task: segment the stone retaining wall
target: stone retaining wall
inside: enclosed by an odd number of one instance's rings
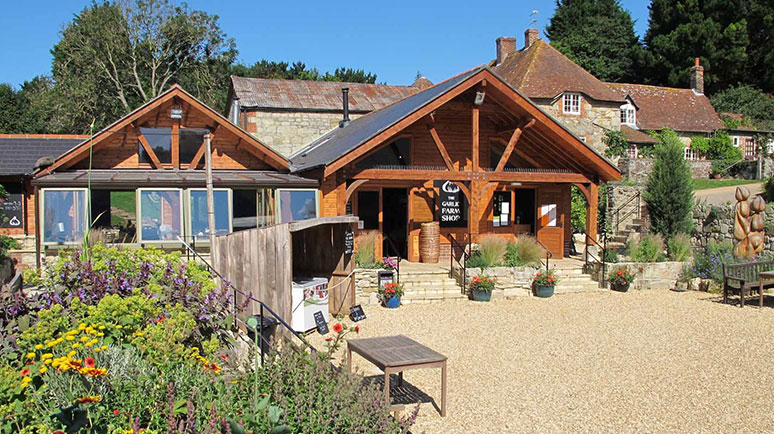
[[[356,303],[361,305],[378,304],[378,299],[377,295],[378,287],[378,272],[384,269],[359,269],[354,270],[353,278],[355,281],[355,285]]]
[[[621,157],[618,162],[618,166],[621,171],[623,176],[628,178],[630,181],[641,182],[645,182],[653,167],[655,159],[651,158],[634,158],[636,159]],[[691,172],[693,178],[708,178],[711,172],[712,166],[712,162],[707,160],[690,160],[688,162]]]
[[[670,289],[675,288],[682,271],[687,262],[661,262],[649,263],[627,262],[620,262],[622,263],[608,264],[608,275],[612,269],[623,268],[632,273],[636,274],[636,278],[632,284],[630,289]],[[597,280],[600,276],[601,271],[600,269],[594,279]]]
[[[493,292],[493,298],[510,298],[518,296],[527,296],[531,295],[531,284],[537,269],[530,267],[492,267],[484,270],[477,268],[468,268],[466,275],[466,288],[470,286],[471,281],[474,276],[486,276],[495,279],[495,289]],[[461,285],[462,281],[462,269],[455,266],[453,275],[456,281]]]
[[[733,242],[733,230],[734,220],[733,205],[697,205],[693,211],[693,219],[695,227],[695,231],[692,235],[692,242],[695,248],[705,248],[711,240],[721,243],[726,242]],[[774,204],[769,203],[766,209],[766,233],[764,250],[769,252],[774,251]]]

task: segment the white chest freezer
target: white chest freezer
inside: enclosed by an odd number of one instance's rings
[[[314,312],[321,312],[327,323],[329,320],[329,306],[328,279],[320,277],[297,277],[293,279],[291,299],[292,297],[292,312],[291,327],[297,332],[305,332],[315,328],[316,324],[314,318]]]

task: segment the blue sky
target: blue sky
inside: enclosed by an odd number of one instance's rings
[[[410,84],[418,71],[436,82],[495,58],[494,39],[499,36],[516,36],[519,48],[523,43],[523,32],[533,21],[532,10],[538,11],[536,27],[542,32],[555,7],[555,0],[480,1],[476,2],[449,0],[445,1],[339,2],[269,2],[261,0],[217,1],[189,0],[190,7],[219,15],[221,28],[236,41],[240,60],[249,64],[264,58],[271,60],[301,61],[322,71],[330,71],[340,66],[357,67],[377,74],[379,82],[394,84]],[[61,27],[91,1],[87,0],[39,0],[6,3],[0,16],[0,51],[5,59],[0,65],[0,81],[17,86],[36,75],[50,73],[51,63],[50,50],[58,40]],[[642,36],[647,26],[648,0],[622,0],[623,6],[631,12],[636,21],[636,32]]]

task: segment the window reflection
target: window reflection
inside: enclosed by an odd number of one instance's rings
[[[43,242],[51,243],[79,242],[83,240],[87,220],[86,215],[85,190],[44,190],[43,197],[44,208],[43,213]]]
[[[140,205],[141,239],[144,241],[153,241],[176,240],[181,233],[181,202],[180,191],[176,190],[140,190]]]

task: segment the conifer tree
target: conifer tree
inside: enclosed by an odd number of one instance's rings
[[[668,239],[680,233],[690,233],[693,227],[692,220],[692,211],[694,203],[694,197],[690,170],[684,158],[684,146],[680,141],[676,133],[670,129],[666,129],[656,135],[661,142],[656,145],[656,160],[647,181],[646,191],[644,196],[651,223],[651,231],[662,235]]]

